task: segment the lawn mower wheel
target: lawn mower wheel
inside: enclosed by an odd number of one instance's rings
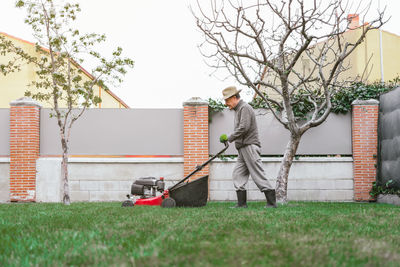
[[[122,203],[122,207],[133,207],[134,205],[133,201],[131,200],[127,200]]]
[[[164,208],[171,208],[176,206],[176,203],[174,199],[170,197],[166,198],[162,201],[161,206]]]

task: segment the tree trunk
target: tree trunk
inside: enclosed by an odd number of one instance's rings
[[[63,203],[66,205],[70,205],[69,187],[68,176],[68,150],[66,146],[65,140],[62,140],[63,148],[63,153],[62,157],[61,170],[63,185]]]
[[[287,145],[277,178],[276,193],[277,201],[280,203],[287,203],[287,195],[288,177],[291,166],[299,144],[300,143],[301,135],[295,135],[291,134],[290,136],[290,140]]]

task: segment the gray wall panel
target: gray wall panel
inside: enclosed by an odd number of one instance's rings
[[[86,111],[82,117],[74,124],[71,132],[70,149],[69,153],[72,155],[183,155],[183,115],[182,109],[91,109]],[[61,147],[59,130],[56,118],[50,118],[50,109],[41,109],[41,138],[40,151],[41,155],[57,155],[61,154]]]
[[[302,138],[297,154],[318,154],[322,155],[327,154],[337,154],[352,155],[352,144],[351,121],[351,112],[345,115],[339,115],[331,113],[325,122],[319,126],[311,129],[306,132]]]
[[[70,145],[70,154],[75,155],[170,155],[174,156],[183,155],[183,109],[94,109],[88,111],[77,121],[72,130]],[[352,154],[351,147],[351,114],[341,115],[331,114],[325,123],[308,131],[303,137],[297,154],[321,155],[330,154]],[[290,136],[288,132],[267,110],[256,110],[263,155],[282,155]],[[50,109],[41,109],[41,155],[61,155],[61,147],[58,127],[55,118],[49,118]],[[223,133],[230,134],[233,130],[233,111],[226,110],[214,115],[209,129],[210,139],[210,153],[214,154],[224,147],[219,142],[219,136]],[[225,154],[237,154],[236,150],[232,145]]]
[[[9,131],[10,117],[9,119],[10,110],[8,109],[0,109],[0,156],[8,156],[9,154]]]
[[[331,114],[323,124],[306,132],[302,138],[297,154],[319,155],[338,154],[352,154],[351,141],[351,113],[344,115]],[[267,155],[282,155],[289,139],[289,132],[275,119],[271,113],[265,110],[256,110],[259,135],[262,147],[262,154]],[[219,136],[224,133],[229,135],[233,130],[233,111],[226,110],[222,112],[215,114],[210,125],[210,154],[216,154],[222,147],[219,141]],[[225,154],[238,154],[233,144],[232,144]]]

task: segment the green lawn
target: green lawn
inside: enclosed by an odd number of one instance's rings
[[[134,266],[299,266],[399,266],[400,258],[400,207],[382,204],[352,203],[319,203],[291,202],[287,205],[271,210],[263,210],[264,202],[251,202],[248,209],[228,209],[233,203],[218,203],[212,202],[203,208],[185,208],[163,209],[159,207],[143,207],[121,208],[119,203],[75,203],[70,206],[59,204],[0,204],[0,266]]]

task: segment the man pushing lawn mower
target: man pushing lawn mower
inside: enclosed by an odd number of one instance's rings
[[[261,146],[258,136],[258,132],[255,114],[251,106],[242,100],[240,98],[240,90],[233,86],[224,89],[222,92],[225,103],[229,109],[235,111],[234,124],[234,132],[228,137],[222,134],[220,138],[222,142],[226,139],[230,143],[235,142],[235,146],[238,151],[238,159],[233,171],[233,182],[236,190],[238,202],[233,208],[247,208],[247,193],[245,187],[248,181],[249,175],[250,175],[261,192],[264,192],[267,201],[266,208],[277,208],[275,191],[266,177],[262,164],[260,155],[261,153]]]
[[[179,207],[201,207],[207,205],[208,193],[208,175],[206,175],[193,181],[189,182],[189,178],[203,169],[206,165],[226,151],[229,146],[226,139],[219,139],[224,144],[224,148],[215,155],[202,164],[197,166],[192,172],[172,186],[165,190],[164,189],[165,185],[163,176],[158,179],[155,177],[143,177],[135,180],[131,186],[131,193],[127,195],[128,200],[127,200],[122,203],[122,207],[145,206],[159,206],[167,208],[178,206]],[[157,192],[162,193],[157,195]]]

